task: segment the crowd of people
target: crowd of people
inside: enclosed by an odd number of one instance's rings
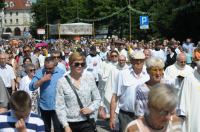
[[[200,43],[194,44],[189,37],[184,43],[173,39],[166,40],[153,39],[147,42],[135,40],[130,42],[125,39],[108,39],[101,41],[86,39],[79,41],[60,40],[51,42],[47,45],[38,47],[33,39],[21,41],[17,44],[13,45],[7,41],[1,41],[0,48],[0,131],[5,132],[17,131],[22,132],[32,131],[59,132],[96,132],[96,121],[100,119],[104,120],[110,126],[110,131],[129,132],[152,132],[156,131],[163,132],[200,132],[199,121],[199,109],[198,100],[200,93]]]

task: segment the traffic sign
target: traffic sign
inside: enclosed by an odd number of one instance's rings
[[[140,16],[140,29],[149,29],[149,20],[148,16]]]

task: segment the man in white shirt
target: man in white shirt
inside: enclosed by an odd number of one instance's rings
[[[90,54],[86,57],[87,71],[91,72],[94,76],[95,78],[96,83],[98,86],[99,79],[99,75],[101,71],[101,65],[102,61],[101,58],[97,53],[96,45],[95,47],[94,45],[90,47]]]
[[[192,73],[194,72],[192,71],[194,71],[192,67],[188,65],[186,65],[186,55],[183,53],[179,53],[181,54],[178,54],[176,59],[176,63],[175,63],[172,65],[166,68],[165,73],[165,75],[164,75],[166,79],[171,81],[174,82],[175,88],[178,88],[176,89],[180,90],[180,88],[182,81],[183,78]]]
[[[115,111],[117,106],[117,101],[119,101],[119,103],[118,105],[120,110],[119,113],[119,131],[122,132],[125,130],[126,126],[128,123],[136,118],[135,113],[135,108],[134,108],[136,93],[136,87],[139,85],[144,83],[149,80],[149,76],[147,73],[145,68],[144,67],[145,56],[143,52],[141,51],[136,51],[131,54],[130,55],[130,60],[132,65],[133,66],[129,68],[121,71],[119,72],[117,80],[117,84],[114,86],[113,87],[113,94],[111,99],[111,103],[110,122],[110,128],[113,129],[115,128],[115,121],[116,115]]]
[[[1,53],[0,56],[0,76],[2,79],[5,85],[5,86],[7,89],[10,95],[15,92],[16,88],[15,90],[15,81],[16,77],[14,71],[14,70],[10,65],[6,64],[7,60],[7,54],[5,53]]]

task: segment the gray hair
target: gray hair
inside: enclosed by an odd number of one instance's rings
[[[154,57],[150,57],[150,58],[146,60],[146,68],[148,69],[152,67],[157,67],[164,68],[165,65],[163,60],[159,58]]]
[[[181,57],[185,57],[185,61],[186,60],[186,56],[185,53],[180,53],[176,56],[176,60],[180,60]]]
[[[158,84],[156,85],[150,90],[148,98],[148,106],[151,107],[156,108],[160,110],[171,110],[175,109],[176,106],[178,101],[177,92],[174,87],[170,86],[172,85],[162,84]]]
[[[26,73],[28,73],[30,69],[31,68],[35,68],[35,65],[31,63],[32,64],[27,64],[24,66]]]

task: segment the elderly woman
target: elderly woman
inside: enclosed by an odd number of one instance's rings
[[[27,64],[24,66],[25,70],[25,71],[27,75],[23,77],[20,81],[19,86],[19,90],[21,90],[25,91],[30,95],[32,102],[32,111],[36,113],[38,113],[38,106],[39,92],[38,90],[32,91],[29,90],[29,85],[32,79],[35,74],[35,65],[31,63],[32,64]]]
[[[95,113],[98,109],[100,104],[100,100],[101,100],[99,92],[95,83],[95,80],[92,74],[87,72],[86,69],[84,72],[84,70],[86,66],[86,62],[85,57],[81,54],[77,52],[70,54],[69,60],[70,68],[71,69],[70,73],[63,77],[58,80],[57,86],[56,91],[57,89],[56,96],[56,112],[60,121],[64,127],[65,131],[66,132],[95,132],[94,119],[92,123],[88,118],[96,118]],[[79,106],[81,101],[81,104],[84,106]],[[78,100],[79,97],[80,101],[79,103]],[[77,97],[76,95],[77,92]]]
[[[125,132],[158,132],[156,131],[163,132],[181,132],[181,121],[178,117],[174,115],[176,106],[177,104],[177,96],[176,92],[174,88],[168,85],[164,84],[159,84],[153,87],[149,93],[148,100],[149,100],[148,103],[149,112],[146,112],[144,116],[133,121],[128,124],[126,129]]]
[[[148,94],[152,87],[157,84],[160,83],[163,78],[164,62],[159,58],[152,57],[146,60],[146,68],[148,73],[150,77],[149,81],[143,84],[138,86],[137,89],[136,97],[135,108],[135,114],[138,116],[143,116],[146,110],[147,110]]]

